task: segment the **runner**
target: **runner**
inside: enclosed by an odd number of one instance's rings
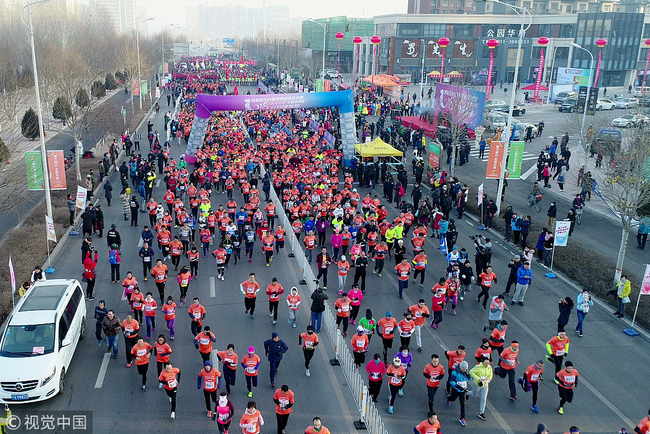
[[[124,288],[124,295],[132,308],[131,298],[135,287],[138,283],[131,271],[128,271],[125,279],[123,280],[122,285]]]
[[[427,262],[427,257],[424,250],[420,250],[415,256],[412,262],[415,269],[413,277],[413,283],[416,283],[418,275],[420,276],[420,288],[424,287],[425,272],[428,265]]]
[[[459,345],[455,351],[446,351],[445,355],[448,361],[448,365],[449,373],[455,370],[460,363],[464,361],[466,355],[466,351],[464,345]],[[447,380],[446,387],[445,389],[448,395],[451,394],[451,387],[450,383],[451,379],[451,374]]]
[[[249,314],[250,318],[254,320],[254,315],[256,299],[257,294],[260,289],[259,285],[255,279],[255,273],[249,273],[249,279],[245,281],[240,284],[240,289],[242,293],[245,297],[245,314]]]
[[[296,326],[296,315],[299,308],[301,302],[301,298],[296,287],[295,286],[291,288],[291,291],[286,300],[288,305],[288,317],[289,317],[288,321],[294,329]]]
[[[466,426],[465,415],[465,407],[466,395],[470,378],[468,371],[468,365],[467,361],[461,361],[450,373],[448,383],[450,386],[450,393],[447,397],[447,406],[450,406],[452,402],[459,398],[460,408],[460,418],[458,421],[462,426]]]
[[[180,272],[177,277],[177,281],[179,285],[180,294],[180,298],[179,305],[182,306],[182,302],[186,302],[186,297],[191,279],[192,279],[192,275],[190,273],[188,266],[183,266]],[[197,254],[197,263],[198,265],[198,251]],[[190,256],[194,253],[190,252]],[[189,263],[192,264],[192,262]]]
[[[257,409],[255,401],[249,401],[246,409],[240,420],[240,426],[243,430],[243,434],[260,434],[260,427],[264,425],[264,420],[261,414]],[[228,190],[228,194],[231,195],[232,190]]]
[[[281,388],[276,390],[274,394],[273,399],[276,405],[276,410],[277,430],[278,434],[285,434],[285,429],[288,423],[289,416],[292,411],[292,407],[294,403],[294,392],[290,390],[287,385],[282,385]]]
[[[504,348],[505,338],[508,327],[507,321],[503,320],[493,329],[489,339],[489,345],[492,350],[496,350],[500,357]]]
[[[299,345],[302,345],[303,353],[305,362],[306,376],[310,377],[310,362],[314,354],[315,348],[319,344],[319,340],[318,336],[314,331],[314,326],[308,325],[305,332],[301,333],[299,336]]]
[[[269,297],[269,314],[273,319],[273,325],[277,324],[278,308],[280,295],[284,293],[284,288],[278,283],[278,279],[274,277],[272,280],[272,283],[267,286],[266,293]]]
[[[353,336],[351,340],[351,344],[353,352],[355,366],[358,368],[365,362],[365,354],[367,350],[369,342],[368,338],[364,332],[363,328],[360,324],[357,328],[357,334]]]
[[[574,367],[572,361],[568,361],[564,363],[565,368],[559,371],[555,376],[555,381],[558,385],[558,389],[560,400],[559,406],[557,410],[559,414],[564,415],[564,410],[563,408],[565,403],[571,403],[574,395],[574,390],[578,385],[578,379],[579,373]]]
[[[210,360],[206,360],[204,363],[204,367],[200,372],[197,378],[197,389],[200,389],[203,380],[203,391],[205,403],[207,411],[207,417],[212,418],[211,402],[215,402],[215,412],[217,412],[217,391],[220,387],[221,379],[222,374],[215,368]]]
[[[440,434],[440,424],[438,420],[437,414],[432,410],[430,410],[427,416],[427,419],[423,421],[414,428],[414,434]]]
[[[485,409],[487,401],[487,397],[489,392],[489,384],[493,377],[493,371],[489,357],[485,357],[482,362],[472,368],[469,373],[474,382],[479,389],[470,391],[468,392],[467,397],[478,395],[479,399],[479,412],[478,417],[483,420],[486,420]]]
[[[386,367],[384,363],[381,359],[380,354],[374,354],[373,360],[369,361],[366,366],[366,370],[368,374],[369,378],[368,387],[368,392],[371,397],[373,403],[378,403],[378,396],[380,392],[383,381],[383,377],[386,372]]]
[[[225,280],[225,272],[227,256],[228,256],[226,249],[222,246],[220,246],[211,253],[215,259],[217,267],[217,279]]]
[[[396,320],[392,317],[392,313],[388,310],[383,318],[378,322],[378,328],[382,328],[381,329],[380,333],[382,337],[383,355],[384,364],[388,363],[387,362],[387,351],[392,348],[393,338],[394,340],[394,332],[398,325]]]
[[[244,369],[246,380],[248,392],[248,397],[251,398],[253,397],[252,387],[257,387],[258,374],[258,370],[261,363],[261,359],[255,354],[255,350],[253,346],[250,346],[246,355],[242,359],[241,364]]]
[[[415,325],[415,334],[417,347],[419,352],[423,351],[422,350],[421,333],[421,328],[425,323],[425,319],[429,317],[430,313],[428,308],[425,303],[425,299],[419,299],[418,304],[410,306],[409,311],[413,314],[414,318],[413,321]]]
[[[234,407],[232,403],[228,400],[228,396],[226,392],[221,392],[217,403],[215,406],[215,410],[212,417],[213,420],[217,419],[217,426],[220,433],[227,434],[234,414]]]
[[[350,306],[351,302],[346,292],[343,292],[340,298],[335,301],[334,305],[336,309],[336,315],[337,313],[336,322],[337,328],[341,329],[340,328],[340,324],[343,323],[343,329],[342,333],[344,337],[347,337],[347,331],[348,327]]]
[[[138,338],[136,345],[134,345],[131,351],[132,356],[134,356],[137,369],[142,378],[142,391],[145,392],[146,388],[147,374],[150,356],[151,356],[152,348],[149,343],[145,343],[142,338]]]
[[[348,293],[348,297],[350,300],[350,310],[349,323],[356,324],[356,319],[358,315],[360,307],[361,302],[364,296],[362,292],[357,284],[353,284],[352,287]]]
[[[147,332],[146,333],[146,339],[148,340],[150,337],[150,333],[151,329],[156,330],[155,323],[156,308],[158,307],[156,302],[153,298],[152,292],[147,292],[146,297],[144,303],[145,316]]]
[[[650,409],[648,412],[648,416],[645,417],[634,429],[634,431],[638,434],[650,434]]]
[[[386,374],[389,378],[389,404],[388,411],[391,415],[394,412],[393,409],[394,402],[397,395],[402,386],[403,380],[405,378],[406,374],[405,368],[401,366],[401,358],[396,357],[388,368]]]
[[[359,325],[363,327],[365,333],[368,338],[369,343],[372,337],[372,336],[376,331],[377,325],[377,321],[373,318],[371,309],[366,309],[365,316],[359,321]]]
[[[555,375],[561,370],[564,356],[568,356],[569,344],[570,341],[566,334],[565,330],[562,328],[558,331],[557,335],[552,338],[547,342],[546,347],[548,351],[546,358],[549,362],[553,363],[555,367]]]
[[[183,249],[183,243],[180,241],[178,236],[174,236],[173,240],[170,244],[171,257],[172,261],[172,265],[174,265],[174,270],[177,271],[180,263],[181,255]]]
[[[132,309],[135,318],[138,322],[140,324],[144,322],[144,303],[145,299],[143,294],[140,291],[139,287],[137,285],[134,287],[134,291],[131,297],[132,305]]]
[[[261,238],[262,246],[265,255],[266,265],[268,267],[270,266],[270,262],[272,262],[275,242],[275,237],[268,230],[263,230],[262,233],[263,234]]]
[[[277,374],[277,369],[281,362],[283,354],[288,351],[288,347],[279,337],[278,333],[274,332],[272,334],[272,338],[265,341],[264,342],[265,353],[270,364],[270,378],[271,386],[274,387],[275,385],[274,379]]]
[[[475,358],[478,364],[482,363],[483,359],[486,357],[490,359],[491,360],[492,359],[491,355],[493,350],[490,347],[489,340],[486,338],[482,338],[482,340],[481,344],[475,353]]]
[[[481,297],[483,297],[483,308],[487,310],[487,303],[490,297],[489,292],[492,286],[497,283],[497,278],[495,274],[492,270],[492,266],[487,266],[486,271],[480,274],[479,277],[481,280],[481,287],[482,291],[477,297],[477,302],[480,302]]]
[[[440,364],[440,360],[438,354],[432,354],[430,363],[425,366],[423,374],[427,381],[427,391],[429,411],[433,411],[435,395],[442,379],[445,375],[444,367]]]
[[[543,380],[543,375],[544,363],[542,360],[538,360],[535,364],[530,365],[526,370],[523,375],[518,381],[525,392],[532,390],[532,403],[531,410],[538,414],[538,409],[536,405],[538,396],[539,382]]]
[[[401,346],[409,347],[412,334],[415,329],[415,323],[412,319],[413,315],[409,310],[404,315],[406,319],[402,319],[398,324],[398,328],[400,335],[400,340]]]
[[[405,370],[405,376],[402,382],[402,386],[398,392],[399,396],[403,396],[403,389],[405,382],[407,375],[408,377],[409,370],[413,363],[413,359],[411,354],[407,346],[401,346],[398,353],[393,357],[401,359],[401,365]]]
[[[164,319],[165,319],[168,330],[170,334],[170,339],[174,341],[175,335],[175,315],[176,305],[173,300],[173,296],[168,296],[167,301],[162,307],[161,309],[164,315]]]
[[[167,362],[165,369],[159,376],[159,381],[163,383],[165,391],[169,398],[171,405],[171,419],[174,420],[175,418],[177,392],[178,386],[180,383],[181,376],[181,372],[179,368],[173,367],[171,362]]]
[[[439,325],[443,320],[442,312],[445,305],[445,300],[447,288],[446,282],[444,278],[440,278],[440,283],[436,284],[432,289],[433,294],[432,301],[432,307],[433,317],[430,326],[437,329],[439,328]]]
[[[398,288],[399,298],[403,300],[403,290],[408,287],[408,282],[410,274],[412,268],[411,264],[409,264],[407,259],[403,258],[400,263],[397,264],[394,270],[398,277]]]
[[[104,300],[100,300],[94,311],[94,317],[96,320],[95,326],[96,324],[95,335],[99,346],[101,346],[103,342],[102,334],[102,323],[108,312],[108,309],[106,309]]]
[[[131,315],[128,315],[122,323],[122,330],[124,331],[125,343],[125,351],[127,363],[127,368],[130,368],[132,363],[132,349],[136,344],[139,338],[138,333],[139,329],[139,325],[138,321],[134,320]]]
[[[217,358],[223,363],[222,368],[223,373],[226,386],[226,391],[229,396],[231,392],[231,386],[234,386],[236,381],[236,371],[238,364],[238,355],[234,352],[235,346],[232,344],[227,344],[227,351],[221,351],[217,353]]]
[[[499,356],[500,364],[494,371],[495,374],[502,378],[509,377],[508,379],[510,392],[510,398],[512,401],[516,401],[515,375],[516,375],[515,371],[516,367],[519,363],[518,359],[519,349],[519,343],[516,341],[512,341],[510,346],[504,350]]]
[[[166,364],[169,360],[169,356],[172,352],[171,347],[167,343],[164,335],[160,334],[157,339],[153,350],[156,354],[157,372],[158,377],[159,377]],[[162,383],[159,383],[159,388],[163,387]]]
[[[375,245],[374,254],[375,264],[373,269],[373,273],[377,274],[380,278],[383,270],[386,254],[389,250],[385,241],[381,241],[376,247]]]
[[[164,265],[162,259],[157,259],[156,264],[153,268],[151,272],[152,276],[154,277],[155,283],[159,293],[161,304],[165,303],[164,302],[165,292],[165,285],[167,278],[168,269],[166,265]]]
[[[193,299],[193,303],[188,310],[188,314],[191,319],[191,329],[192,335],[196,337],[201,331],[204,319],[206,315],[206,311],[204,307],[200,304],[198,296]]]
[[[309,427],[306,429],[304,434],[330,434],[330,432],[327,428],[322,425],[322,420],[318,417],[314,417],[313,421],[313,425]]]
[[[199,350],[201,357],[204,362],[210,360],[213,347],[211,343],[216,342],[216,337],[210,330],[210,326],[205,326],[204,330],[198,333],[194,338],[194,342],[195,348]]]
[[[148,276],[152,270],[152,258],[155,254],[153,249],[148,242],[144,242],[142,247],[139,251],[139,255],[142,259],[142,262],[144,281],[148,281]]]

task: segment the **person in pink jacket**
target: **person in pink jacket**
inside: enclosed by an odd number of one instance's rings
[[[353,284],[352,288],[348,292],[348,296],[351,301],[350,324],[356,324],[356,320],[360,307],[361,302],[363,299],[363,293],[359,288],[358,284]]]
[[[338,260],[338,256],[342,245],[343,240],[342,236],[338,230],[336,230],[332,235],[330,239],[330,242],[332,246],[333,250],[332,260],[335,262]]]

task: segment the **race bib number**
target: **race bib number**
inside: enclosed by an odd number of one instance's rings
[[[167,385],[168,383],[168,387],[173,388],[177,387],[177,383],[178,384],[176,379],[171,379],[173,380],[168,380]]]
[[[200,340],[199,340],[201,345],[208,345],[210,341],[210,339],[208,338],[200,338]]]
[[[199,319],[201,317],[201,313],[199,311],[195,311],[193,312],[193,316],[195,319]]]
[[[563,349],[559,350],[556,351],[556,356],[563,356],[565,354],[565,350]]]
[[[257,429],[257,424],[256,422],[252,422],[247,426],[246,431],[250,433],[255,433]]]
[[[392,333],[394,329],[393,327],[387,327],[389,326],[385,327],[384,328],[384,333],[386,334],[390,334]]]
[[[575,374],[574,376],[565,376],[565,383],[570,383],[568,384],[575,382],[576,376],[575,378]]]
[[[136,356],[140,358],[146,355],[147,351],[146,349],[138,349],[136,354],[138,355]]]
[[[246,370],[246,372],[250,374],[254,374],[256,370],[255,367],[247,367]]]
[[[219,416],[219,420],[223,422],[225,422],[227,419],[228,415],[225,413],[220,413]]]
[[[537,381],[539,377],[539,374],[531,374],[530,381]]]
[[[249,294],[253,294],[255,291],[255,289],[251,287],[247,289],[247,291]]]
[[[144,262],[149,262],[151,261],[151,257],[149,256],[144,256],[143,259]]]
[[[465,381],[458,381],[457,383],[460,388],[465,389],[467,386],[467,382]]]
[[[125,331],[129,332],[127,333],[132,333],[134,331],[133,327],[131,327],[127,326],[126,328],[125,326]]]
[[[357,347],[363,348],[362,347],[365,345],[365,341],[360,339],[356,342]]]
[[[205,388],[208,389],[214,389],[215,387],[215,382],[212,380],[205,380]]]
[[[313,342],[311,341],[305,341],[305,347],[308,348],[313,348]]]
[[[390,377],[390,383],[395,385],[399,385],[401,381],[402,380],[396,377]]]

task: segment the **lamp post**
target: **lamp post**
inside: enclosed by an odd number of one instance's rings
[[[540,52],[540,60],[536,80],[534,92],[534,98],[536,102],[539,97],[539,92],[543,74],[544,66],[545,65],[544,60],[544,47],[549,43],[549,39],[545,37],[541,37],[538,39],[538,43],[541,47]]]
[[[510,130],[512,125],[513,109],[515,101],[516,86],[517,86],[523,39],[525,32],[532,23],[532,16],[527,8],[516,6],[497,0],[483,0],[504,5],[514,11],[521,19],[516,60],[513,78],[513,82],[512,91],[509,109],[509,114],[505,131],[507,135],[506,140],[501,139],[504,143],[504,150],[501,165],[496,198],[497,210],[497,215],[499,214],[504,181],[507,157],[509,149],[510,136],[511,136]],[[525,25],[525,17],[527,13],[531,19],[527,27]]]
[[[644,91],[644,89],[646,81],[646,77],[648,72],[648,68],[650,63],[650,39],[646,39],[645,43],[648,48],[648,54],[646,62],[644,76],[643,78],[641,92],[643,97]]]
[[[554,70],[554,66],[556,55],[556,50],[559,48],[566,48],[566,46],[564,45],[558,45],[553,47],[553,51],[551,69],[551,78],[546,81],[549,83],[549,89],[547,99],[547,103],[550,103],[550,99],[552,94],[553,85],[552,80],[552,75]]]
[[[323,80],[325,76],[325,63],[326,41],[326,36],[328,29],[327,24],[323,23],[321,23],[313,19],[309,19],[306,21],[309,21],[319,25],[324,28],[323,29],[323,43],[322,64],[322,68]]]
[[[442,48],[441,67],[440,83],[442,83],[444,74],[444,69],[445,55],[446,49],[450,42],[449,38],[445,37],[441,37],[438,42],[441,48]]]
[[[423,94],[423,89],[425,82],[426,75],[425,74],[425,67],[426,49],[425,40],[421,39],[422,54],[421,69],[420,93],[420,97],[422,102]]]
[[[339,81],[339,85],[341,84],[340,65],[340,53],[341,41],[344,37],[344,33],[340,32],[336,32],[335,36],[338,41],[338,54],[337,69],[337,73]]]
[[[600,73],[601,65],[602,52],[602,48],[606,46],[608,41],[603,38],[601,38],[596,41],[596,44],[599,48],[598,62],[597,64],[595,78],[593,84],[595,88],[597,86]],[[577,45],[572,43],[571,45],[575,46]]]
[[[376,36],[372,36],[370,40],[373,45],[373,49],[372,70],[372,77],[371,90],[374,89],[374,77],[376,73],[376,59],[377,45],[381,43],[381,37],[374,35]]]
[[[21,13],[21,19],[28,30],[30,38],[33,71],[34,77],[35,91],[40,139],[40,144],[44,181],[44,186],[47,214],[51,220],[53,216],[50,189],[50,180],[48,167],[47,152],[45,144],[45,137],[43,124],[42,109],[36,59],[34,35],[31,7],[36,5],[37,7],[49,1],[50,0],[41,0],[25,4],[22,10],[27,9],[28,17],[28,25],[23,19]],[[79,155],[77,155],[77,161],[79,161]]]
[[[144,22],[154,20],[154,18],[152,17],[145,20],[139,21],[136,20],[136,42],[137,48],[138,70],[138,77],[139,99],[139,107],[141,111],[143,107],[142,104],[143,94],[142,96],[141,75],[141,64],[140,60],[139,39],[139,32],[138,25],[140,22]]]
[[[360,43],[364,40],[363,39],[362,37],[357,36],[353,38],[353,42],[355,46],[355,53],[354,74],[354,80],[352,84],[353,89],[353,93],[354,92],[356,88],[357,72],[358,68],[359,52]]]
[[[165,53],[164,42],[164,31],[166,27],[173,27],[174,25],[175,24],[170,24],[168,25],[163,27],[161,31],[161,51],[162,55],[161,74],[161,84],[162,82],[162,74],[164,74]]]
[[[487,45],[490,50],[490,59],[487,78],[486,83],[486,101],[489,100],[492,82],[493,67],[494,59],[494,50],[499,44],[498,40],[494,39],[487,40]]]
[[[584,129],[586,118],[587,109],[589,104],[590,93],[591,83],[591,78],[593,74],[594,62],[594,58],[592,53],[588,50],[584,48],[580,45],[572,42],[571,45],[575,48],[582,50],[588,53],[591,58],[590,70],[586,96],[585,102],[583,110],[583,115],[581,124],[580,137],[580,146],[584,149],[583,145],[584,135]]]

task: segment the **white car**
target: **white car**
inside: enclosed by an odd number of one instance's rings
[[[625,115],[621,116],[612,120],[612,127],[618,127],[631,128],[637,126],[640,120],[637,116],[630,114]]]
[[[486,100],[484,107],[486,109],[487,109],[498,106],[506,106],[508,105],[505,101],[501,100],[495,100],[491,99],[487,101]]]
[[[624,98],[616,102],[616,108],[625,109],[637,107],[637,100],[634,98]]]
[[[337,70],[330,69],[326,69],[325,72],[326,77],[327,75],[331,78],[339,78],[339,74]]]
[[[29,403],[48,400],[64,390],[67,372],[79,340],[84,338],[86,332],[85,323],[87,312],[83,291],[79,282],[73,279],[55,279],[35,283],[15,307],[8,320],[0,342],[0,402],[7,404]]]
[[[596,110],[612,110],[615,108],[616,104],[610,100],[606,99],[600,99],[602,100],[598,100],[596,106]]]

